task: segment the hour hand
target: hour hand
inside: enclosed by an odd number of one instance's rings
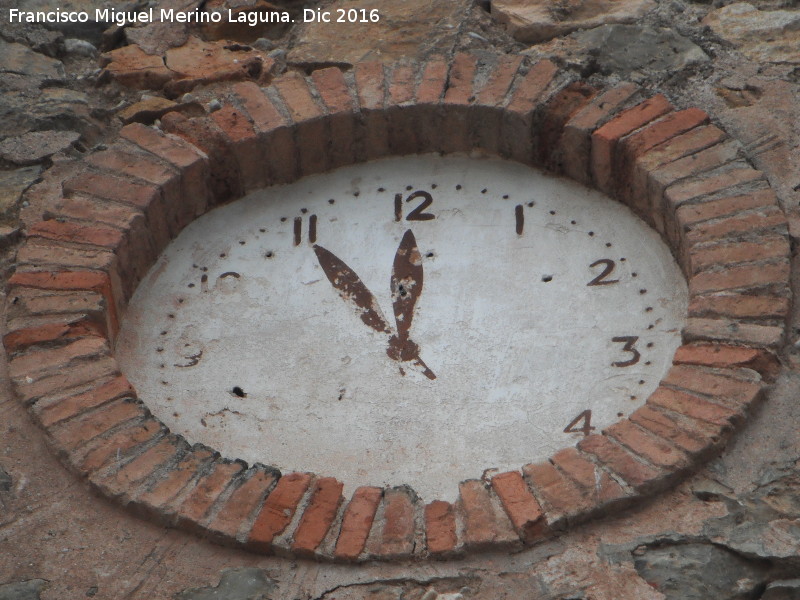
[[[322,246],[314,245],[314,249],[320,265],[331,283],[345,301],[353,307],[362,321],[371,328],[381,333],[391,334],[392,330],[384,318],[375,298],[353,270],[340,259]]]

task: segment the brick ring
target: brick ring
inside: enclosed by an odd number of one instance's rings
[[[591,517],[608,513],[664,489],[720,451],[733,429],[742,423],[779,367],[775,353],[782,344],[789,305],[789,250],[786,219],[763,174],[746,163],[740,146],[697,109],[676,110],[663,95],[647,97],[643,90],[627,82],[603,91],[570,79],[548,60],[532,63],[521,57],[480,58],[462,53],[450,61],[435,59],[419,64],[362,63],[346,73],[332,67],[315,71],[309,77],[287,72],[264,90],[249,82],[227,87],[222,109],[200,118],[167,113],[159,129],[128,124],[112,146],[85,159],[82,173],[68,178],[49,200],[44,220],[29,228],[8,286],[6,350],[14,388],[63,462],[105,496],[159,523],[195,531],[217,542],[263,552],[343,561],[438,558],[533,543]],[[359,488],[346,503],[338,480],[307,473],[280,474],[275,468],[228,459],[202,445],[191,446],[152,416],[119,369],[112,348],[127,301],[162,250],[187,224],[213,207],[257,188],[388,155],[470,152],[476,149],[571,177],[620,200],[663,235],[690,283],[689,317],[671,369],[644,405],[625,419],[536,465],[462,484],[455,504],[436,500],[424,505],[409,488]]]

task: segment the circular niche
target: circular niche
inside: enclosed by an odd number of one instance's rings
[[[254,192],[195,220],[171,243],[136,290],[123,320],[116,353],[123,371],[154,415],[190,442],[201,442],[229,456],[290,470],[332,474],[345,483],[345,497],[359,486],[411,486],[423,500],[457,500],[460,482],[488,470],[507,471],[538,462],[629,415],[647,400],[671,365],[687,310],[687,284],[662,238],[623,205],[577,183],[508,161],[427,155],[377,160]]]

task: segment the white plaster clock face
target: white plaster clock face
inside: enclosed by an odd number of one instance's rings
[[[500,160],[421,156],[376,161],[301,180],[292,185],[261,190],[196,220],[172,243],[140,285],[126,313],[116,352],[123,369],[152,413],[191,442],[202,442],[231,457],[340,478],[351,492],[358,485],[410,484],[424,500],[456,498],[458,481],[479,477],[487,469],[509,470],[543,459],[630,414],[646,400],[670,365],[686,312],[688,290],[678,267],[660,237],[622,205],[577,184]]]

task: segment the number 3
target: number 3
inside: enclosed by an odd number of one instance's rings
[[[618,337],[613,337],[611,341],[624,344],[622,351],[631,353],[633,357],[626,361],[611,362],[612,366],[617,367],[625,367],[637,364],[641,356],[638,350],[634,348],[635,343],[640,339],[636,336],[622,336]]]

